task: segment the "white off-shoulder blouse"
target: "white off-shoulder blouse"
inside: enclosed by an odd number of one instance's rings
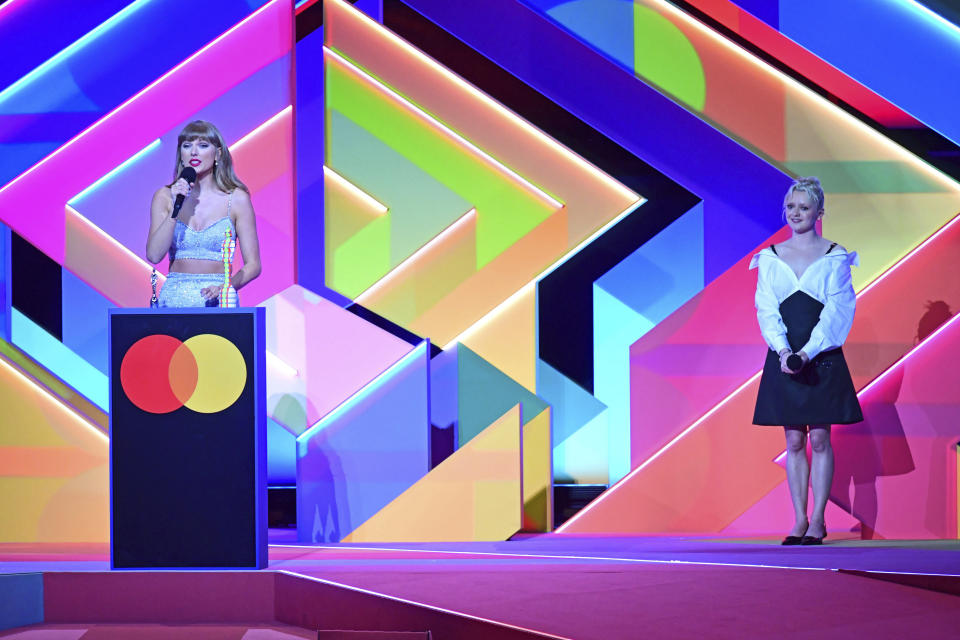
[[[812,331],[810,339],[801,349],[811,360],[822,352],[842,346],[850,331],[855,313],[856,297],[852,283],[851,266],[859,266],[859,258],[856,252],[847,252],[837,247],[816,260],[798,278],[791,267],[768,247],[753,256],[749,269],[759,268],[755,302],[761,333],[768,346],[775,352],[790,348],[787,338],[787,330],[779,311],[780,303],[798,291],[802,291],[824,304],[819,321]]]

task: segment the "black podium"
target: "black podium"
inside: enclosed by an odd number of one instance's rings
[[[116,569],[232,569],[266,568],[267,560],[265,336],[263,308],[195,309],[112,309],[109,314],[110,376],[110,472],[111,566]]]

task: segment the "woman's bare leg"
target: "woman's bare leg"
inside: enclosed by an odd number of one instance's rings
[[[830,438],[830,425],[810,425],[810,436],[812,452],[811,481],[814,502],[810,519],[808,535],[815,537],[823,537],[826,533],[824,519],[824,514],[832,483],[834,471],[834,456]]]
[[[806,455],[806,426],[784,426],[787,451],[786,467],[788,484],[793,505],[795,512],[796,522],[790,533],[791,536],[802,536],[806,533],[808,526],[807,513],[808,487],[810,471]]]

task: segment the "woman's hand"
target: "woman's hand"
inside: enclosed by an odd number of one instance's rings
[[[809,358],[802,350],[796,354],[802,361],[801,366],[794,370],[790,369],[787,363],[789,357],[794,354],[790,351],[785,349],[779,353],[781,370],[784,373],[792,375],[797,373],[805,367],[809,363]]]
[[[795,371],[790,369],[787,364],[787,360],[792,354],[791,350],[784,349],[779,353],[781,372],[792,375],[798,372],[799,370]]]
[[[205,300],[210,301],[218,299],[220,295],[221,290],[221,286],[217,285],[211,285],[201,289],[201,295]]]
[[[183,195],[186,199],[190,194],[192,185],[183,178],[179,178],[170,188],[174,200],[176,200],[177,196]]]

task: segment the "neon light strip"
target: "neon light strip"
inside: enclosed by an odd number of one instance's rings
[[[899,0],[904,4],[925,17],[937,23],[955,36],[960,35],[960,31],[959,27],[928,7],[915,0]]]
[[[484,315],[466,329],[446,343],[441,347],[444,351],[465,339],[477,331],[494,317],[508,308],[511,304],[525,295],[528,289],[547,276],[575,255],[584,247],[615,225],[647,201],[646,198],[641,197],[638,201],[634,203],[557,260]]]
[[[259,14],[264,12],[274,4],[284,0],[274,0],[265,4],[242,21],[235,25],[176,66],[97,121],[65,143],[60,147],[2,187],[0,187],[0,194],[10,188],[21,180],[35,171],[67,149],[73,144],[106,123],[127,106],[174,74],[207,51],[226,38],[232,33],[256,18]]]
[[[71,204],[81,199],[107,182],[143,156],[153,150],[161,144],[160,139],[156,139],[144,148],[139,151],[114,169],[106,174],[91,185],[69,200],[67,204]]]
[[[15,367],[4,358],[0,358],[0,362],[7,368],[28,383],[31,387],[45,395],[53,401],[54,405],[58,407],[65,413],[87,428],[101,438],[105,443],[109,441],[108,436],[96,426],[88,421],[86,418],[72,410],[59,398]]]
[[[960,312],[949,319],[921,342],[910,350],[857,393],[857,397],[861,398],[873,388],[896,370],[902,367],[907,360],[923,348],[927,346],[939,335],[960,320]],[[786,453],[786,449],[772,460],[778,463],[785,459]]]
[[[68,46],[50,58],[2,91],[0,91],[0,105],[19,91],[26,85],[36,80],[38,76],[42,75],[98,37],[108,30],[112,28],[131,14],[150,2],[150,0],[137,0],[121,10]]]
[[[569,638],[493,620],[470,614],[407,599],[381,593],[363,588],[336,582],[308,575],[285,570],[276,571],[297,578],[309,580],[323,584],[392,601],[440,612],[485,623],[501,628],[506,628],[534,634],[540,637],[555,640],[574,640]]]
[[[152,270],[153,266],[148,263],[143,259],[113,237],[100,228],[74,209],[70,204],[65,205],[68,212],[80,221],[84,223],[101,236],[141,265],[147,270]],[[166,276],[158,272],[159,282],[165,282]]]
[[[321,0],[299,0],[295,6],[295,15],[298,15],[315,4]]]
[[[445,135],[451,138],[487,163],[493,166],[501,172],[507,175],[525,189],[555,209],[560,208],[564,204],[559,201],[502,163],[491,156],[455,131],[379,80],[368,74],[362,69],[331,49],[325,46],[323,49],[324,53],[346,68],[355,76],[386,95],[399,104],[416,115],[422,120]]]
[[[761,375],[762,369],[730,394],[698,420],[688,427],[635,469],[621,479],[560,527],[555,530],[560,533],[605,498],[603,496],[611,494],[626,481],[671,447],[679,440],[750,384]],[[895,264],[872,283],[857,294],[857,300],[870,289],[874,284],[902,266],[922,248],[926,246],[960,220],[960,216],[958,216],[932,234],[929,238],[899,260]],[[939,334],[939,330],[930,336]]]
[[[523,125],[532,136],[551,146],[554,152],[570,160],[605,183],[608,188],[628,198],[638,198],[638,195],[604,172],[495,100],[410,44],[363,12],[339,0],[335,0],[340,4],[357,13],[366,22],[367,26],[377,32],[378,36],[385,37],[417,59],[436,70],[450,82],[470,94],[487,107]]]
[[[279,112],[261,124],[237,141],[231,145],[228,145],[232,153],[237,151],[246,143],[255,136],[260,133],[271,125],[276,121],[280,119],[292,111],[292,105],[288,105]]]
[[[554,555],[546,554],[528,554],[422,549],[363,547],[346,545],[335,547],[324,545],[293,545],[271,544],[273,548],[318,549],[329,549],[343,552],[358,551],[379,551],[399,553],[409,553],[442,554],[542,560],[565,560],[631,563],[730,567],[745,568],[766,568],[789,569],[812,571],[838,571],[838,569],[825,567],[810,567],[796,566],[695,561],[674,559],[658,559],[571,555],[559,554]]]
[[[267,350],[266,353],[268,363],[271,364],[290,377],[299,377],[299,371],[287,363],[282,359],[271,351]]]
[[[377,386],[394,372],[401,369],[409,362],[426,354],[427,341],[423,341],[411,351],[392,364],[370,381],[326,414],[316,423],[297,437],[296,442],[307,439],[324,428],[337,417],[351,409]]]
[[[800,93],[822,107],[826,111],[843,119],[853,128],[876,142],[886,146],[892,152],[904,161],[914,165],[922,171],[938,181],[950,191],[957,191],[960,185],[889,138],[882,135],[849,113],[836,107],[818,94],[791,77],[778,71],[728,39],[664,0],[651,0],[683,22],[693,27],[710,39],[725,47],[767,74],[792,87]]]
[[[355,300],[358,304],[363,304],[400,275],[404,271],[421,257],[429,252],[435,247],[442,244],[446,239],[468,223],[476,218],[476,209],[472,208],[462,216],[389,272],[361,293]]]
[[[379,215],[384,215],[388,213],[389,209],[386,205],[382,203],[353,183],[326,165],[324,165],[323,169],[325,177],[338,184],[345,190],[353,194],[359,199],[366,203],[369,207],[378,211]]]
[[[8,0],[4,3],[0,3],[0,17],[2,17],[5,11],[9,11],[12,6],[15,5],[19,6],[27,0]]]

